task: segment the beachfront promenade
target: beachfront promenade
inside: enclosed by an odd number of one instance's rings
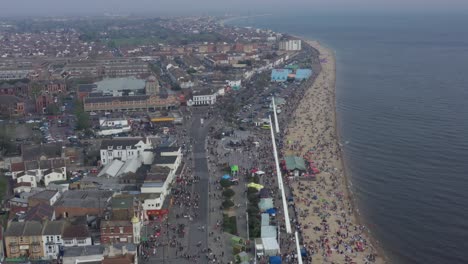
[[[375,259],[375,263],[384,263],[384,259],[371,244],[366,228],[358,224],[358,218],[355,213],[347,185],[336,128],[335,97],[335,58],[333,52],[313,40],[307,43],[319,51],[322,70],[310,88],[308,88],[299,103],[285,131],[282,153],[284,155],[295,155],[312,160],[321,172],[317,176],[317,181],[311,181],[291,180],[288,184],[295,198],[295,204],[301,228],[305,246],[313,255],[313,263],[364,263]]]

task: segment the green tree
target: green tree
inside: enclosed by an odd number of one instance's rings
[[[230,189],[232,188],[228,188],[226,189],[222,192],[222,195],[227,198],[230,198],[234,196],[235,194],[234,190]]]
[[[228,209],[234,206],[234,205],[233,201],[232,201],[228,199],[226,201],[225,199],[222,203],[223,210],[224,209]]]
[[[81,101],[77,100],[76,100],[74,105],[75,107],[75,115],[77,119],[76,128],[78,130],[86,130],[90,128],[89,115],[89,114],[84,111],[83,103]]]
[[[229,188],[232,184],[230,180],[226,179],[221,179],[220,181],[220,185],[224,188]]]
[[[55,115],[59,114],[60,110],[57,104],[49,104],[46,108],[46,114],[49,115]]]

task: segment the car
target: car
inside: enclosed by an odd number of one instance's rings
[[[96,116],[98,114],[94,112],[90,112],[89,115],[92,116]]]
[[[7,176],[12,176],[12,172],[8,171],[9,172],[5,172],[4,175]]]

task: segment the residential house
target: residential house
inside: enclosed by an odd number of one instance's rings
[[[6,229],[4,238],[6,250],[6,256],[9,258],[18,258],[23,256],[27,257],[31,259],[42,259],[44,256],[42,238],[42,225],[40,222],[30,221],[24,222],[10,222]]]
[[[42,240],[44,256],[45,259],[57,259],[60,249],[63,244],[62,234],[64,233],[66,225],[65,221],[45,221],[42,233]]]
[[[101,222],[100,235],[101,233],[101,244],[127,243],[132,243],[139,244],[140,242],[141,223],[138,218],[134,216],[131,220],[106,220]]]
[[[87,225],[81,224],[75,224],[77,225],[70,224],[65,227],[62,237],[64,247],[68,247],[81,246],[79,247],[87,246],[91,246],[92,244],[92,240],[91,235],[88,229]]]
[[[40,204],[44,204],[46,205],[53,206],[58,199],[60,198],[60,194],[58,191],[52,190],[45,190],[34,194],[28,198],[28,201],[29,207],[33,207]]]
[[[8,117],[13,117],[22,116],[26,113],[24,100],[13,95],[0,95],[0,115],[2,115]]]

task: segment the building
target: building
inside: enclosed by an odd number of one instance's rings
[[[135,216],[129,221],[121,220],[106,220],[101,222],[100,235],[101,233],[101,244],[129,243],[140,244],[141,221]]]
[[[119,139],[103,140],[101,143],[100,152],[100,156],[101,164],[105,165],[111,162],[115,159],[122,161],[126,161],[135,158],[140,157],[144,164],[148,164],[150,160],[152,161],[153,156],[152,152],[145,151],[145,150],[154,148],[153,147],[149,139],[150,138],[127,138],[123,139]]]
[[[140,168],[143,163],[142,160],[142,156],[138,156],[130,159],[128,159],[124,162],[118,159],[114,159],[103,168],[97,176],[99,177],[103,177],[112,178],[119,177],[128,173],[134,173]]]
[[[312,70],[310,69],[297,69],[295,73],[295,80],[300,81],[308,79],[312,76]]]
[[[288,69],[272,69],[271,76],[271,81],[274,82],[284,82],[288,80],[288,75],[292,73],[292,71]]]
[[[60,198],[60,194],[58,191],[52,190],[45,190],[40,192],[39,192],[28,197],[28,203],[29,207],[33,207],[40,204],[44,204],[46,205],[53,206],[58,199]]]
[[[38,96],[37,96],[35,100],[36,110],[37,113],[42,114],[44,113],[48,106],[55,103],[53,96],[50,94],[44,93],[42,93]]]
[[[174,95],[170,94],[166,96],[148,95],[122,96],[118,96],[114,97],[110,96],[94,97],[88,97],[84,98],[84,110],[89,112],[92,111],[137,111],[143,110],[145,111],[163,109],[172,109],[180,105],[178,98]]]
[[[280,50],[289,51],[300,51],[302,48],[302,41],[299,39],[289,39],[291,40],[287,40],[281,41],[279,43],[279,48]]]
[[[33,69],[12,69],[10,70],[0,70],[0,80],[10,80],[23,79],[27,78],[29,74],[33,72]]]
[[[122,118],[113,118],[101,117],[103,118],[99,118],[99,123],[100,129],[97,133],[98,135],[105,136],[118,134],[123,133],[127,133],[131,131],[131,125],[128,119]]]
[[[105,250],[103,246],[98,245],[90,246],[76,247],[68,247],[64,248],[63,259],[63,264],[74,264],[85,263],[94,264],[101,263],[104,258],[104,250]]]
[[[33,160],[16,163],[12,164],[11,168],[12,174],[12,179],[16,181],[18,185],[17,188],[17,194],[20,190],[24,190],[27,186],[23,183],[31,184],[29,186],[33,188],[37,187],[40,182],[43,182],[46,187],[51,183],[55,181],[61,181],[66,180],[66,171],[65,160],[61,158],[50,159]]]
[[[45,256],[43,251],[44,247],[42,237],[42,230],[43,226],[40,222],[30,221],[26,221],[24,222],[10,222],[5,232],[4,237],[6,252],[6,256],[9,258],[15,258],[26,257],[30,259],[41,259]]]
[[[28,209],[24,215],[19,221],[36,221],[40,222],[47,221],[54,221],[55,219],[55,214],[54,209],[52,206],[45,204],[36,204],[38,205],[32,207]]]
[[[79,247],[87,246],[91,246],[92,244],[92,239],[89,231],[87,225],[81,224],[71,224],[66,226],[63,232],[62,238],[64,247],[70,247],[81,246]]]
[[[160,92],[159,87],[160,89],[159,83],[155,76],[151,75],[146,81],[145,86],[145,93],[148,95],[159,95]]]
[[[217,90],[215,93],[213,90],[209,89],[204,89],[206,90],[198,91],[194,91],[194,93],[191,100],[186,104],[190,106],[192,105],[194,106],[201,105],[212,105],[216,103],[216,99],[218,95]]]
[[[25,108],[25,104],[23,100],[13,95],[0,95],[0,115],[8,117],[19,116],[24,116],[26,112]]]
[[[65,231],[66,223],[63,221],[52,221],[50,222],[46,221],[43,228],[42,235],[42,240],[44,256],[45,259],[57,259],[60,252],[60,248],[63,246],[63,242],[62,235]]]
[[[61,198],[54,204],[55,210],[55,215],[59,218],[65,218],[83,216],[103,216],[104,212],[110,201],[113,193],[112,191],[104,190],[70,190],[63,193]]]

